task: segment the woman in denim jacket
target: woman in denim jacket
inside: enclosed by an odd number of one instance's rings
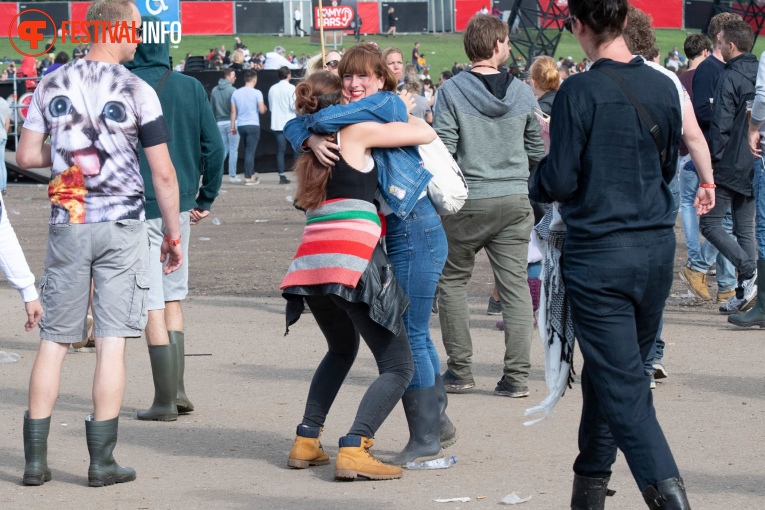
[[[411,345],[415,369],[414,376],[402,399],[410,431],[409,443],[394,461],[402,463],[434,459],[442,455],[441,449],[456,442],[456,430],[445,413],[447,400],[440,374],[440,360],[430,337],[429,322],[433,298],[448,250],[446,238],[440,219],[424,190],[432,176],[424,167],[416,146],[389,149],[373,149],[372,154],[379,171],[378,191],[382,199],[381,209],[386,215],[386,244],[389,258],[394,266],[397,280],[409,297],[410,305],[403,317]],[[283,131],[297,152],[303,152],[310,146],[321,162],[330,167],[338,157],[331,151],[338,147],[317,134],[334,133],[344,126],[366,121],[389,122],[406,122],[408,113],[404,103],[394,92],[396,84],[377,47],[360,43],[347,51],[340,63],[339,72],[343,82],[343,91],[351,104],[329,107],[315,114],[290,120]]]

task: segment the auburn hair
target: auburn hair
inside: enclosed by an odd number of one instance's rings
[[[338,69],[339,76],[358,74],[371,74],[383,80],[383,85],[382,90],[389,91],[396,91],[398,83],[393,73],[387,66],[380,50],[374,45],[367,43],[360,43],[348,49],[341,59]]]
[[[331,170],[320,163],[313,151],[301,154],[293,169],[297,173],[298,185],[295,200],[295,205],[305,210],[317,209],[326,201],[326,185],[331,176]],[[295,108],[298,115],[306,115],[314,113],[331,105],[338,104],[342,97],[342,83],[339,77],[327,71],[319,71],[312,74],[304,81],[297,85],[295,92],[296,97]]]

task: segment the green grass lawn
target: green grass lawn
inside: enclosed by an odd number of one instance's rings
[[[431,68],[431,76],[435,78],[442,70],[450,69],[455,61],[467,62],[462,43],[462,34],[419,34],[417,35],[401,35],[394,39],[378,35],[365,36],[363,40],[376,42],[382,47],[393,45],[402,50],[406,61],[409,57],[415,40],[421,43],[420,48]],[[275,46],[280,45],[299,56],[302,52],[311,55],[318,53],[318,46],[310,44],[308,36],[304,38],[254,35],[242,35],[243,41],[253,53],[272,51]],[[228,48],[233,48],[234,36],[184,36],[179,46],[171,49],[171,54],[175,63],[184,58],[187,53],[198,55],[206,55],[212,47],[218,47],[223,44]],[[676,45],[682,54],[682,46],[686,36],[694,31],[674,30],[656,30],[657,40],[663,57]],[[584,54],[572,35],[564,32],[554,58],[572,56],[577,61],[581,61]],[[20,59],[20,55],[12,48],[8,39],[3,38],[0,42],[0,55]],[[765,38],[759,38],[753,52],[758,57],[765,49]],[[65,50],[71,55],[74,44],[56,44],[57,51]],[[347,48],[354,44],[353,36],[346,36],[342,44]]]

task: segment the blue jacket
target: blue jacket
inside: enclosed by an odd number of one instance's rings
[[[348,125],[371,121],[384,123],[391,122],[407,122],[408,115],[404,104],[394,92],[380,92],[351,104],[330,106],[312,115],[298,117],[289,121],[285,126],[283,132],[294,148],[295,152],[308,152],[301,147],[312,133],[333,133]],[[373,149],[372,154],[378,169],[378,188],[383,198],[396,215],[402,218],[406,218],[416,203],[432,177],[425,168],[416,146],[408,146],[396,148]]]

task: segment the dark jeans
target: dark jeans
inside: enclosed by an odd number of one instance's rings
[[[302,32],[302,34],[306,34],[307,36],[307,32],[302,29],[301,24],[302,24],[302,20],[295,20],[294,23],[294,34],[298,36],[298,32]]]
[[[579,454],[574,464],[575,474],[596,478],[609,478],[618,447],[623,453],[640,490],[665,479],[679,476],[678,469],[655,414],[649,382],[644,372],[643,363],[655,341],[666,299],[672,284],[675,238],[672,229],[648,234],[619,237],[596,241],[565,241],[562,260],[563,276],[571,304],[575,331],[584,361],[581,377],[583,407],[579,432]]]
[[[260,136],[260,125],[246,125],[244,126],[238,126],[237,129],[242,141],[245,145],[244,168],[246,178],[251,178],[255,172],[255,155]]]
[[[333,295],[321,296],[307,296],[305,299],[328,344],[328,351],[314,374],[309,391],[303,420],[303,424],[315,427],[323,427],[328,412],[357,355],[360,334],[373,353],[380,374],[367,390],[361,401],[349,434],[371,438],[399,401],[413,376],[413,364],[411,351],[403,324],[398,337],[375,322],[368,316],[368,306],[364,303],[352,303]]]
[[[283,133],[283,131],[273,131],[277,146],[277,152],[276,156],[277,170],[279,176],[284,176],[285,172],[285,166],[286,138]]]
[[[756,249],[754,237],[755,200],[754,196],[746,196],[719,185],[716,190],[716,196],[715,207],[700,219],[700,229],[705,238],[715,246],[738,270],[738,277],[739,285],[745,279],[751,278],[756,268]],[[721,225],[729,207],[731,211],[733,220],[733,234],[735,238],[725,231]]]

